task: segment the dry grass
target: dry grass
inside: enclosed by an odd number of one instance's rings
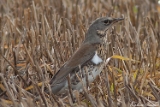
[[[16,107],[32,107],[36,106],[43,107],[57,106],[68,107],[72,106],[73,107],[117,107],[142,106],[146,107],[150,105],[156,107],[160,106],[160,28],[160,7],[157,3],[157,0],[97,0],[20,0],[0,0],[0,43],[1,47],[0,52],[0,106],[7,107],[11,106]],[[105,59],[114,55],[118,55],[123,57],[113,57],[109,63],[104,69],[102,73],[93,84],[90,85],[91,90],[87,90],[81,94],[75,91],[77,103],[73,103],[70,96],[64,99],[54,95],[46,95],[44,92],[44,87],[48,87],[48,82],[55,73],[73,53],[79,46],[84,39],[86,30],[94,19],[102,16],[106,16],[106,15],[114,17],[125,17],[125,21],[118,24],[108,32],[108,36],[104,38],[104,42],[100,49],[101,56]],[[133,60],[125,60],[128,58]],[[29,87],[31,85],[34,87]]]

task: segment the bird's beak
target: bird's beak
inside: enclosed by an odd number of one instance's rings
[[[110,26],[106,28],[105,31],[106,32],[110,27],[111,29],[111,26],[120,21],[124,20],[124,18],[115,18],[111,21],[113,22],[109,25]]]
[[[104,37],[106,34],[107,30],[111,28],[111,26],[120,21],[124,20],[124,18],[114,18],[111,23],[111,24],[106,27],[105,30],[101,31],[97,31],[97,33],[101,36],[99,37]]]
[[[114,23],[124,20],[124,18],[114,18],[112,23],[114,24]]]

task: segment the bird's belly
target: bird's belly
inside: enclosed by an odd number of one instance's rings
[[[91,73],[88,73],[88,78],[86,75],[83,77],[78,76],[80,77],[80,81],[79,79],[75,84],[75,81],[73,85],[72,83],[72,86],[73,90],[77,90],[82,91],[84,86],[85,88],[87,84],[87,78],[89,83],[90,83],[94,81],[94,80],[100,73],[97,68],[94,68]],[[77,79],[79,78],[77,77],[76,77]]]
[[[89,66],[85,67],[87,68],[84,67],[76,73],[69,74],[71,75],[71,84],[72,90],[79,90],[77,91],[81,92],[83,91],[83,87],[86,87],[87,85],[87,80],[89,84],[93,82],[97,77],[98,76],[99,76],[101,72],[103,67],[100,65],[95,65],[97,66],[91,65]],[[67,93],[68,89],[68,83],[67,79],[63,82],[65,82],[65,85],[63,87],[57,94],[66,95],[68,92]]]
[[[100,76],[101,70],[102,72],[101,65],[97,66],[93,66],[87,67],[87,71],[84,67],[81,71],[82,72],[75,73],[78,75],[73,74],[71,85],[72,85],[72,89],[75,90],[83,91],[83,87],[86,87],[87,86],[87,82],[90,84],[91,83],[96,79],[99,74]]]

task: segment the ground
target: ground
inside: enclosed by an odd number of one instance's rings
[[[0,0],[0,42],[1,46],[0,51],[0,106],[5,107],[14,106],[12,107],[22,106],[26,107],[30,106],[45,107],[58,107],[56,106],[73,107],[125,107],[148,106],[160,107],[160,35],[159,31],[160,27],[160,5],[158,4],[158,0],[58,0]],[[98,52],[100,57],[106,61],[109,61],[98,78],[89,86],[89,88],[84,87],[85,89],[83,93],[76,91],[74,92],[75,96],[75,101],[71,98],[70,94],[64,98],[51,94],[47,95],[44,91],[44,87],[49,88],[49,80],[77,49],[81,44],[85,37],[85,33],[92,22],[96,19],[103,16],[116,17],[114,18],[124,17],[125,20],[117,24],[108,31],[103,43],[99,48]]]

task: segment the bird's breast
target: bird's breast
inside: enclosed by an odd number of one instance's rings
[[[97,52],[95,52],[95,54],[91,60],[95,65],[97,65],[103,61],[97,54]]]

